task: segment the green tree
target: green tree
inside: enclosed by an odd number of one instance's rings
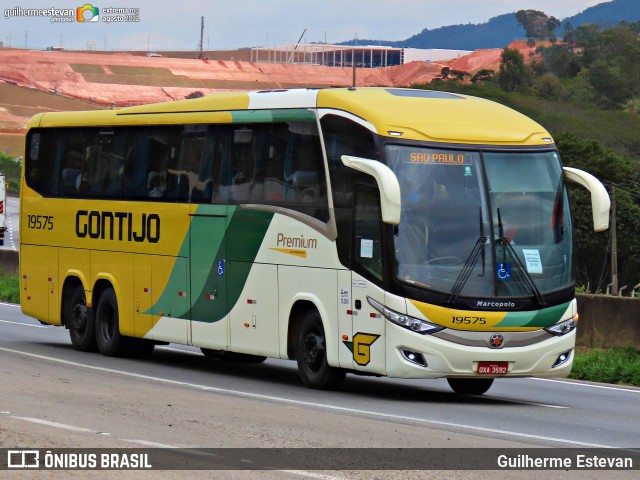
[[[463,71],[452,69],[449,67],[443,67],[440,74],[437,78],[444,80],[464,81],[463,80],[471,75]]]
[[[554,43],[557,39],[555,31],[561,23],[558,19],[552,16],[550,17],[541,11],[533,10],[519,10],[516,14],[516,19],[522,26],[525,29],[528,39],[533,41],[538,40],[548,40]]]
[[[565,46],[555,45],[547,48],[543,47],[538,49],[542,56],[544,65],[547,72],[551,72],[560,78],[569,78],[573,77],[579,73],[582,67],[578,56],[570,49]]]
[[[635,194],[640,178],[637,165],[632,161],[614,154],[595,141],[581,139],[572,134],[563,133],[555,137],[564,164],[586,170],[600,179],[609,188],[616,187],[619,280],[621,285],[633,283],[634,285],[640,281],[638,268],[640,264],[640,196]],[[603,290],[610,281],[609,245],[610,237],[607,233],[594,234],[593,230],[590,198],[589,193],[580,187],[575,187],[570,185],[574,226],[574,243],[576,247],[576,276],[579,285],[590,285],[592,292],[599,288]]]
[[[638,110],[638,102],[640,95],[640,42],[626,44],[624,49],[623,54],[618,60],[621,76],[630,97],[630,110],[635,114]]]
[[[506,91],[521,91],[526,90],[531,83],[531,74],[529,69],[525,63],[523,55],[517,50],[513,49],[505,48],[502,53],[497,81],[501,88]]]
[[[620,74],[619,69],[613,68],[604,60],[597,60],[589,69],[587,73],[587,77],[590,83],[602,98],[601,105],[603,108],[618,109],[623,105],[630,96],[630,92]]]
[[[557,76],[552,73],[547,73],[534,81],[534,88],[537,95],[542,98],[551,100],[559,98],[561,92],[562,86],[560,81]]]
[[[494,70],[490,69],[481,69],[472,76],[471,81],[472,83],[489,81],[493,80],[495,72]]]
[[[570,46],[573,47],[577,44],[577,39],[575,31],[571,23],[569,22],[565,22],[564,26],[564,30],[563,41],[564,42]]]

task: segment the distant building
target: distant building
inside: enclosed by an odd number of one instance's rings
[[[352,67],[354,63],[358,68],[375,68],[399,65],[414,61],[441,61],[455,59],[473,52],[465,50],[428,49],[405,48],[369,45],[359,46],[330,45],[326,44],[308,44],[307,43],[253,48],[251,52],[251,61],[258,62],[308,64],[344,67]]]

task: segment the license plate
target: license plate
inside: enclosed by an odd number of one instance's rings
[[[477,373],[483,375],[504,375],[508,373],[508,362],[478,362]]]

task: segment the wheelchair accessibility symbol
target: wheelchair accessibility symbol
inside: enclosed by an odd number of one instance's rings
[[[505,281],[511,280],[512,276],[512,267],[511,263],[497,263],[496,269],[498,280]]]

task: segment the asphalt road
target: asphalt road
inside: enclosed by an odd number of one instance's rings
[[[158,347],[150,359],[142,360],[104,357],[96,353],[75,352],[65,329],[43,325],[21,314],[19,307],[0,303],[0,447],[149,447],[386,447],[509,448],[640,447],[640,389],[555,380],[517,379],[497,380],[491,390],[482,397],[455,396],[444,380],[418,381],[348,376],[343,389],[337,392],[313,391],[300,386],[294,362],[270,359],[261,365],[231,364],[205,358],[193,347],[173,345]],[[470,471],[437,476],[434,472],[387,472],[374,474],[359,471],[314,473],[287,473],[284,477],[349,478],[488,478],[486,473]],[[602,478],[602,472],[591,471],[551,472],[509,472],[507,478]],[[239,478],[283,478],[283,472],[236,472]],[[606,472],[607,478],[635,478],[638,472]],[[504,478],[505,472],[488,472],[489,478]]]

